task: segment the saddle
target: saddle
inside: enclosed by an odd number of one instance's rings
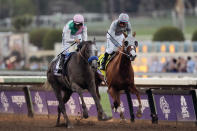
[[[104,70],[99,70],[104,57],[104,54],[101,54],[98,59],[98,69],[101,75],[102,74],[105,78],[106,74],[106,71]],[[114,54],[108,56],[105,67],[105,70],[107,66],[110,62],[116,55],[116,53],[112,53]]]

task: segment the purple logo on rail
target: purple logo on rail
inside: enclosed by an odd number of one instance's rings
[[[177,120],[180,121],[195,121],[196,119],[195,117],[195,113],[193,103],[192,96],[190,95],[175,95],[173,96],[176,109],[177,116]]]
[[[13,110],[11,101],[10,96],[9,97],[6,91],[0,91],[0,112],[3,113],[13,113],[14,111]]]
[[[159,121],[160,120],[165,120],[174,121],[178,120],[176,118],[176,113],[175,106],[173,100],[173,96],[171,95],[154,95],[154,100],[155,98],[156,107]]]
[[[46,96],[48,109],[48,113],[51,114],[57,114],[57,107],[59,103],[58,102],[55,96],[54,92],[46,92]]]
[[[119,112],[121,111],[124,112],[124,115],[125,119],[130,119],[129,108],[127,101],[127,98],[125,94],[121,94],[120,97],[120,105],[119,109],[120,111],[118,112],[119,111],[115,112],[115,108],[113,109],[112,110],[112,114],[114,118],[120,118],[120,113]],[[113,106],[113,102],[114,102],[111,96],[109,94],[109,98],[110,100],[111,106]]]
[[[66,103],[68,104],[65,104],[67,114],[70,115],[76,116],[80,114],[81,114],[81,108],[79,102],[79,96],[75,93],[73,93],[68,102]],[[57,114],[57,107],[59,104],[59,103],[56,98],[54,92],[46,92],[47,101],[48,109],[48,113],[51,114]]]
[[[90,93],[86,92],[84,94],[83,92],[83,97],[88,111],[88,115],[91,116],[97,116],[97,110],[94,99],[93,98]],[[80,98],[79,98],[81,106],[80,106],[83,111],[82,107],[82,103]]]
[[[131,97],[133,105],[134,113],[136,119],[151,119],[150,114],[150,109],[148,101],[147,95],[141,95],[140,98],[141,96],[142,110],[142,116],[141,118],[137,118],[136,115],[138,109],[139,103],[136,96],[132,94]],[[124,114],[125,119],[130,119],[130,115],[128,103],[127,99],[126,94],[121,94],[120,97],[121,102],[120,106],[120,110],[125,113]],[[120,114],[119,112],[115,112],[115,110],[112,110],[112,114],[114,118],[120,118]],[[110,102],[113,107],[113,101],[110,95],[109,96]]]
[[[135,118],[138,119],[146,119],[150,120],[151,118],[150,113],[151,115],[150,110],[150,108],[147,95],[140,95],[142,107],[141,112],[142,110],[142,117],[140,118],[136,117],[136,115],[139,105],[138,99],[137,99],[136,95],[132,94],[131,96],[133,104]]]
[[[48,112],[45,93],[44,91],[31,91],[32,102],[33,104],[34,112],[37,114],[48,114]]]
[[[9,91],[11,92],[7,92],[8,96],[10,97],[14,113],[25,114],[27,114],[28,113],[26,101],[25,97],[24,92],[20,91],[14,92],[16,91]]]
[[[80,115],[81,117],[81,107],[79,103],[79,95],[77,93],[73,93],[69,100],[66,104],[66,110],[68,115],[76,116]]]

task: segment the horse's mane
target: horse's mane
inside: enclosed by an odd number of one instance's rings
[[[121,53],[119,51],[123,51],[124,44],[121,45],[123,46],[118,47],[118,51],[116,53],[117,54]]]
[[[81,43],[82,47],[86,44],[88,43],[92,43],[92,41],[90,40],[88,41],[82,41]]]

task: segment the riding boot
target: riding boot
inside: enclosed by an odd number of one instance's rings
[[[105,52],[103,60],[101,64],[100,70],[105,70],[106,61],[107,61],[109,54],[106,52]]]
[[[64,63],[65,57],[65,55],[63,54],[61,54],[60,59],[59,68],[58,69],[58,73],[62,73]]]

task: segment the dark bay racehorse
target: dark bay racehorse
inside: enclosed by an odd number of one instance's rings
[[[71,95],[73,92],[77,92],[81,98],[83,111],[83,116],[84,118],[88,118],[88,114],[86,106],[82,95],[82,92],[85,88],[89,91],[93,98],[95,102],[97,108],[98,114],[98,119],[101,120],[107,120],[109,119],[105,113],[104,112],[101,105],[97,94],[96,93],[95,77],[95,73],[93,69],[97,69],[97,59],[94,59],[96,55],[97,51],[96,45],[95,42],[87,41],[80,43],[82,44],[82,48],[77,52],[72,55],[66,67],[64,66],[63,74],[67,74],[68,75],[56,76],[54,75],[53,71],[56,61],[57,63],[57,58],[50,63],[49,68],[47,72],[47,79],[50,84],[52,87],[59,102],[58,110],[57,127],[60,123],[60,117],[61,113],[63,114],[64,118],[67,128],[71,128],[72,126],[70,122],[66,113],[65,104],[69,99]],[[60,94],[63,90],[64,95]]]
[[[122,110],[121,112],[120,103],[120,94],[121,90],[124,90],[126,93],[129,105],[131,106],[131,100],[129,100],[130,96],[130,93],[135,93],[137,97],[139,104],[139,108],[137,112],[137,117],[141,117],[141,108],[142,108],[140,96],[138,92],[134,83],[134,73],[133,68],[131,62],[132,61],[135,59],[136,55],[136,48],[138,44],[134,37],[127,37],[123,42],[122,47],[120,47],[115,56],[109,63],[106,68],[106,80],[108,87],[108,93],[110,94],[114,101],[113,107],[111,108],[115,108],[116,112],[117,110],[120,112],[120,116],[123,120],[124,118]]]

